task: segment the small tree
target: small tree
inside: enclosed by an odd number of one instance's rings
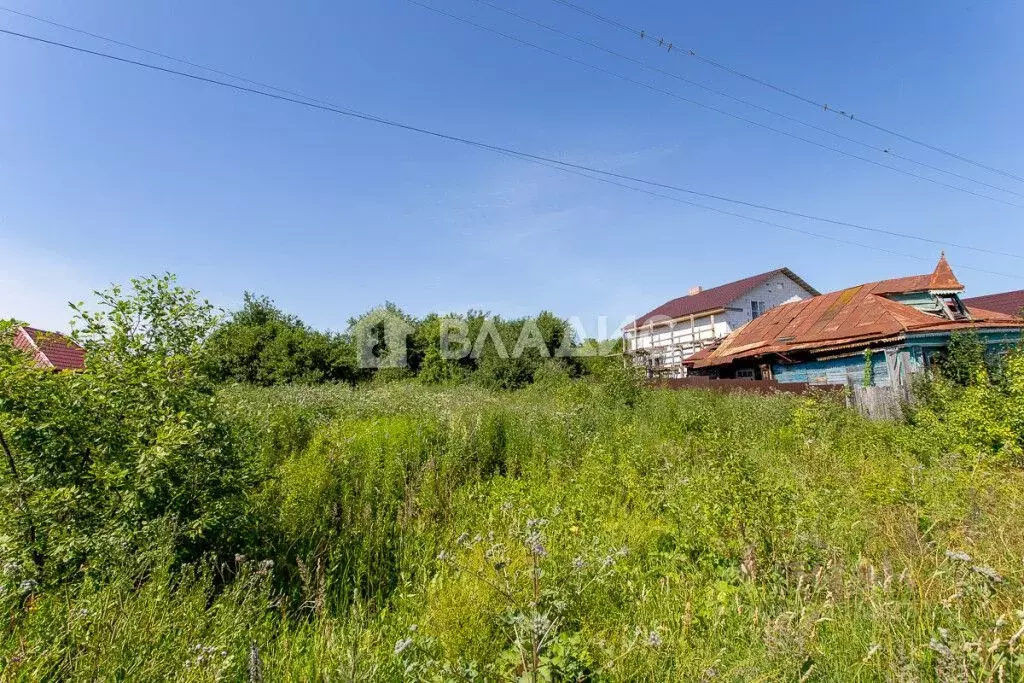
[[[980,372],[985,369],[985,345],[974,329],[965,331],[956,331],[951,334],[946,354],[940,365],[940,369],[943,376],[952,382],[960,386],[968,386],[974,384]]]

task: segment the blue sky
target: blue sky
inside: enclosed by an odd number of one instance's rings
[[[608,315],[611,327],[699,284],[709,286],[786,265],[824,292],[873,279],[930,271],[941,247],[741,209],[746,214],[923,258],[918,260],[789,233],[482,151],[0,36],[0,314],[60,328],[68,318],[63,302],[133,275],[171,271],[219,305],[234,307],[245,289],[263,293],[316,327],[342,329],[349,317],[389,299],[414,314],[475,308],[513,316],[547,308],[595,327],[597,315]],[[281,2],[2,0],[1,4],[364,111],[492,143],[731,197],[949,241],[1024,254],[1023,210],[907,177],[762,130],[460,24],[402,0]],[[586,6],[748,72],[989,164],[1024,175],[1024,138],[1020,134],[1023,5],[1007,0],[964,2],[763,3],[577,0]],[[636,39],[548,0],[490,0],[635,58],[865,142],[1023,193],[1024,185],[872,131]],[[887,163],[898,162],[727,101],[518,21],[472,0],[422,1],[643,82]],[[1024,287],[1022,260],[946,248],[970,295]],[[0,27],[152,61],[156,59],[0,11]],[[1010,278],[966,270],[967,265],[1017,276]],[[941,180],[997,194],[976,185],[930,173]]]

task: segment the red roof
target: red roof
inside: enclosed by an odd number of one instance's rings
[[[19,328],[13,344],[32,354],[40,367],[51,368],[58,370],[81,370],[85,368],[85,350],[68,337],[59,333],[24,326]]]
[[[777,274],[784,274],[812,294],[817,296],[818,292],[788,268],[780,268],[775,270],[702,291],[696,294],[676,298],[645,314],[623,328],[640,327],[651,321],[657,322],[724,309],[737,299],[756,287],[768,281]]]
[[[911,306],[891,300],[884,295],[927,290],[946,291],[961,287],[943,257],[933,274],[869,283],[774,308],[735,331],[705,357],[694,364],[697,368],[728,364],[737,359],[770,354],[783,355],[799,351],[829,351],[898,339],[910,331],[945,331],[968,328],[1021,327],[1021,322],[1003,314],[978,308],[971,310],[973,321],[956,321],[922,312]]]
[[[1020,317],[1024,308],[1024,289],[1010,292],[999,293],[964,299],[963,303],[972,311],[976,308],[999,312],[1011,316]]]

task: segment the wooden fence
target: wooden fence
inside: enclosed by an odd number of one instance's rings
[[[715,379],[699,376],[692,377],[656,379],[649,381],[652,386],[671,389],[703,389],[727,394],[748,393],[763,395],[770,395],[779,393],[801,395],[806,395],[824,392],[833,392],[842,391],[845,387],[833,385],[813,385],[801,382],[791,383],[784,383],[773,380],[725,379]]]
[[[825,393],[845,393],[847,405],[869,419],[880,420],[899,420],[904,418],[904,407],[914,401],[913,393],[910,381],[902,381],[896,386],[862,386],[851,383],[847,385],[827,385],[803,383],[782,383],[775,380],[750,380],[718,379],[697,376],[693,377],[650,380],[650,386],[675,390],[686,389],[701,389],[727,394],[746,393],[764,395],[778,394],[813,395]]]
[[[909,383],[896,386],[866,386],[851,385],[847,401],[849,406],[868,418],[878,420],[903,420],[905,406],[912,404],[914,399],[911,385]]]

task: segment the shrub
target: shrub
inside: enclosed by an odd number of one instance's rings
[[[133,280],[127,292],[118,287],[99,293],[100,310],[90,313],[77,306],[76,333],[87,349],[87,372],[59,373],[34,368],[9,342],[12,326],[2,328],[0,344],[0,424],[9,465],[1,476],[0,553],[4,561],[22,565],[32,558],[36,580],[56,583],[108,568],[151,546],[155,531],[166,523],[174,528],[175,548],[182,560],[222,546],[236,533],[249,472],[232,448],[227,426],[218,419],[215,395],[196,363],[200,344],[215,322],[211,307],[168,277]]]

